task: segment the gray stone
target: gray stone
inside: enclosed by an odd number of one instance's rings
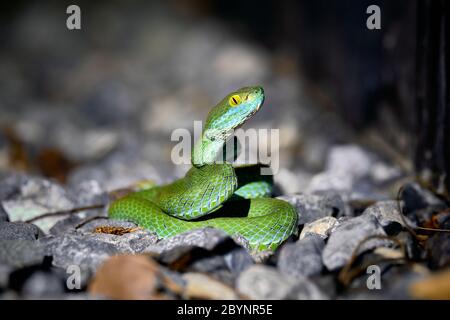
[[[214,273],[215,271],[222,270],[226,269],[226,264],[223,256],[215,255],[207,257],[196,260],[191,264],[189,266],[189,270],[198,272],[207,273]]]
[[[157,260],[164,264],[168,265],[182,261],[187,257],[189,260],[184,263],[185,267],[192,271],[211,273],[218,278],[228,283],[232,282],[235,277],[232,272],[228,267],[224,255],[226,252],[231,253],[239,248],[235,242],[226,234],[219,230],[211,228],[206,228],[189,231],[171,238],[164,239],[155,244],[148,246],[142,253],[150,253],[157,256]]]
[[[2,201],[7,199],[17,193],[18,191],[19,180],[21,176],[17,174],[0,173],[0,222],[6,222],[10,220],[7,213],[4,209],[2,205]]]
[[[207,257],[196,260],[188,266],[187,271],[192,272],[197,272],[210,275],[228,285],[233,287],[234,282],[237,277],[237,274],[234,274],[228,269],[223,256],[217,255]]]
[[[310,179],[312,178],[312,174],[306,171],[299,169],[295,171],[291,171],[283,167],[281,167],[277,173],[273,178],[275,187],[274,188],[274,195],[290,194],[294,194],[303,192],[305,188],[309,183]]]
[[[146,180],[151,180],[158,184],[162,183],[161,171],[156,168],[144,153],[142,144],[138,146],[136,142],[134,144],[118,150],[112,153],[107,157],[104,160],[83,166],[81,166],[72,172],[69,178],[69,184],[75,186],[79,186],[89,181],[95,180],[108,192],[119,189],[129,187],[139,181]]]
[[[315,277],[307,278],[310,280],[319,288],[321,292],[326,293],[326,296],[331,299],[335,299],[337,295],[337,291],[338,289],[336,283],[336,278],[334,274],[325,274]]]
[[[275,268],[259,264],[257,264],[250,267],[240,274],[239,278],[237,279],[236,286],[237,291],[245,297],[252,299],[266,300],[285,299],[307,299],[311,300],[316,299],[325,299],[327,298],[314,283],[304,277],[291,277],[280,272]]]
[[[168,251],[173,249],[177,247],[196,247],[203,248],[207,250],[211,250],[219,244],[229,238],[227,234],[220,230],[212,228],[203,228],[189,231],[160,241],[147,247],[146,249],[141,252],[145,253],[149,253],[160,254]]]
[[[2,201],[10,198],[14,196],[18,193],[20,192],[19,187],[26,179],[27,178],[23,175],[15,173],[4,173],[0,175],[0,201]]]
[[[94,272],[101,264],[106,259],[111,256],[122,253],[114,244],[101,241],[98,238],[87,235],[73,234],[66,234],[66,235],[52,239],[50,246],[50,249],[53,256],[53,265],[65,269],[72,265],[77,265],[83,270]]]
[[[131,250],[135,253],[140,253],[142,252],[150,246],[156,243],[158,240],[157,236],[145,230],[140,230],[142,231],[138,231],[133,235],[128,236],[128,239],[125,239],[130,242],[128,242]]]
[[[429,257],[431,261],[431,266],[434,268],[442,268],[450,264],[450,234],[446,233],[436,233],[431,237],[427,240],[426,245],[427,252]]]
[[[318,235],[325,240],[330,234],[332,229],[340,223],[338,221],[335,217],[327,216],[314,221],[309,223],[306,223],[301,231],[299,239],[301,240],[309,235]]]
[[[402,192],[401,197],[404,203],[404,210],[408,213],[418,210],[424,209],[430,207],[437,209],[444,209],[447,207],[444,201],[439,198],[430,191],[426,189],[421,187],[418,183],[410,183],[405,185]]]
[[[314,194],[303,194],[277,197],[280,199],[287,201],[296,208],[298,215],[298,224],[301,225],[308,223],[327,216],[336,216],[345,214],[345,205],[341,197],[337,193],[329,191],[331,192],[325,192]]]
[[[272,267],[257,264],[246,269],[237,279],[236,288],[239,293],[251,299],[261,299],[265,300],[274,299],[284,299],[288,297],[290,293],[296,285],[295,279],[281,273],[276,269]]]
[[[323,264],[331,271],[335,270],[343,266],[348,262],[359,243],[368,237],[373,236],[385,236],[387,235],[375,216],[371,215],[366,215],[348,219],[339,224],[331,234],[325,247],[322,253]],[[378,246],[386,245],[386,240],[372,239],[363,244],[359,252],[371,249]]]
[[[0,240],[0,264],[4,264],[11,267],[16,268],[20,268],[35,265],[41,264],[43,261],[46,254],[45,248],[39,241],[31,240],[19,240]]]
[[[61,235],[67,232],[74,232],[78,226],[87,220],[94,216],[98,216],[98,211],[93,210],[93,211],[86,212],[86,214],[71,215],[64,219],[57,221],[49,230],[49,234],[56,236]]]
[[[284,273],[295,277],[298,276],[310,276],[320,274],[323,268],[322,259],[322,251],[324,247],[324,241],[320,236],[312,235],[293,243],[289,243],[283,246],[280,253],[277,266],[280,271]]]
[[[353,177],[342,172],[337,172],[325,171],[317,174],[313,176],[307,188],[306,189],[308,193],[311,193],[325,191],[330,191],[330,190],[338,192],[342,194],[349,194],[352,190],[355,183]]]
[[[381,186],[381,185],[395,180],[401,177],[403,173],[401,169],[400,168],[389,165],[381,161],[378,161],[372,165],[370,173],[370,179],[376,184]]]
[[[75,199],[77,207],[93,205],[94,204],[102,204],[106,205],[109,201],[108,194],[102,185],[98,181],[94,180],[84,180],[78,184],[69,188],[68,191]]]
[[[22,288],[21,293],[27,298],[56,298],[64,293],[64,282],[61,278],[54,274],[47,272],[38,271],[34,273],[27,279]]]
[[[59,185],[48,180],[37,178],[25,178],[21,177],[15,181],[19,185],[16,185],[17,192],[2,201],[3,208],[8,215],[11,222],[18,221],[24,221],[41,215],[46,213],[72,209],[75,202],[65,190]],[[56,217],[50,217],[38,220],[34,222],[40,229],[46,233],[57,221],[65,218],[63,215]]]
[[[6,288],[8,286],[9,280],[9,276],[13,269],[12,267],[7,265],[3,264],[0,263],[0,289]]]
[[[80,236],[85,235],[85,237],[95,241],[99,241],[112,244],[121,252],[126,253],[139,253],[149,246],[156,243],[158,239],[157,236],[131,222],[101,218],[93,220],[75,229],[76,226],[83,222],[84,219],[76,218],[68,218],[55,225],[51,230],[52,233],[56,235],[64,235],[64,233],[70,230],[70,232],[79,234]],[[110,234],[106,233],[94,232],[97,227],[117,227],[130,229],[130,231],[121,235]]]
[[[225,262],[228,268],[232,273],[237,274],[242,272],[254,264],[253,258],[250,255],[246,250],[242,248],[237,248],[239,249],[235,249],[228,253],[224,256]]]
[[[148,246],[153,244],[157,242],[157,237],[149,232],[141,229],[121,235],[117,235],[104,233],[97,233],[89,234],[84,236],[92,240],[112,244],[119,251],[123,253],[135,254],[145,250]]]
[[[363,213],[363,215],[372,215],[377,218],[378,221],[385,230],[386,231],[390,230],[394,228],[396,223],[400,228],[406,226],[402,219],[400,215],[398,203],[397,201],[380,201],[367,208]],[[404,217],[409,226],[413,226],[413,224],[408,218]]]
[[[244,248],[237,247],[224,254],[219,247],[216,251],[207,252],[204,254],[198,252],[200,258],[196,258],[188,267],[188,271],[193,271],[207,273],[224,282],[234,287],[234,283],[238,275],[245,269],[254,264],[254,260]],[[189,252],[187,253],[192,253],[195,259],[197,253]]]
[[[374,186],[387,182],[400,176],[401,172],[397,169],[389,166],[383,162],[374,154],[365,150],[359,146],[350,144],[333,146],[328,153],[325,167],[325,171],[321,172],[313,177],[306,190],[310,193],[320,191],[333,190],[339,192],[346,202],[350,198],[355,199],[362,199],[366,198],[385,199],[386,195],[376,190]]]
[[[36,240],[42,233],[39,228],[32,224],[20,222],[4,222],[0,224],[0,240],[19,240],[17,239],[26,240]]]
[[[322,291],[316,284],[305,277],[297,277],[298,284],[294,287],[288,297],[288,299],[299,300],[326,300],[330,297]]]
[[[9,220],[9,218],[7,214],[4,210],[0,202],[0,223],[4,222],[8,222]]]
[[[56,147],[62,151],[68,158],[74,161],[83,163],[92,160],[100,159],[117,146],[118,142],[118,132],[111,130],[104,129],[99,127],[95,128],[81,128],[70,123],[60,123],[54,127],[54,140]]]
[[[371,167],[375,159],[372,154],[371,154],[357,145],[348,144],[350,145],[341,145],[333,146],[330,150],[326,162],[326,171],[331,172],[339,172],[351,177],[354,179],[358,179],[367,176],[371,171]]]

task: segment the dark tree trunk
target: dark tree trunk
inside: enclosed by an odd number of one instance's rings
[[[239,0],[220,1],[220,12],[230,13],[226,17],[246,21],[249,28],[269,47],[285,44],[292,45],[298,52],[302,74],[310,83],[328,108],[332,108],[350,125],[358,132],[378,135],[396,156],[407,170],[415,169],[424,182],[446,194],[450,191],[450,160],[449,43],[450,36],[449,23],[450,0],[341,0],[283,1],[265,0],[263,6],[258,6],[259,0],[248,0],[244,9],[236,11]],[[366,29],[367,7],[374,4],[381,8],[381,30],[370,30]],[[255,18],[247,19],[248,11],[254,12]]]
[[[420,0],[418,10],[417,88],[417,133],[416,166],[419,173],[427,180],[447,194],[450,189],[450,107],[449,90],[450,77],[449,62],[449,41],[450,37],[449,20],[450,3],[445,0]]]

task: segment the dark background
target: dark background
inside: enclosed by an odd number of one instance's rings
[[[449,51],[447,47],[449,30],[449,3],[443,0],[357,1],[344,0],[286,1],[229,0],[225,1],[182,0],[166,2],[162,11],[179,17],[167,23],[177,23],[178,19],[195,26],[199,21],[212,20],[219,24],[231,34],[263,48],[280,74],[295,74],[302,79],[302,87],[318,112],[337,114],[344,128],[341,132],[351,132],[334,138],[333,142],[350,139],[366,144],[407,171],[417,175],[424,183],[428,183],[442,193],[446,194],[449,186],[449,81]],[[99,1],[94,4],[89,1],[57,2],[17,1],[2,4],[0,36],[3,61],[15,61],[22,75],[31,85],[26,92],[34,99],[80,105],[77,94],[71,93],[60,77],[70,77],[61,70],[79,67],[77,57],[85,57],[94,51],[109,52],[113,55],[122,52],[123,48],[134,48],[133,30],[143,30],[138,21],[154,22],[158,14],[145,18],[145,12],[154,12],[153,5],[138,1]],[[65,8],[69,3],[79,4],[82,9],[82,29],[78,34],[69,36],[67,30],[41,35],[45,40],[43,46],[33,35],[33,24],[24,27],[25,21],[41,14],[65,21]],[[9,88],[12,76],[6,72],[2,76],[1,108],[12,114],[23,107],[20,88]],[[369,30],[365,27],[367,17],[366,8],[374,3],[381,7],[382,30]],[[99,114],[95,125],[105,125],[115,121],[111,112],[98,109]],[[231,88],[231,84],[216,85],[218,93],[211,93],[214,98]],[[163,69],[168,84],[186,81],[182,78],[174,80]],[[95,99],[105,99],[94,95],[81,105],[96,104]],[[44,23],[34,28],[46,27]],[[334,136],[333,130],[326,135]],[[105,12],[113,13],[104,17]],[[156,29],[143,31],[150,33]]]

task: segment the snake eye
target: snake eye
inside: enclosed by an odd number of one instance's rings
[[[238,95],[235,95],[231,96],[229,100],[229,104],[232,106],[236,106],[240,104],[241,102],[241,97]]]

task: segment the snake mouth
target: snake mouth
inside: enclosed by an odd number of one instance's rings
[[[255,96],[255,99],[258,100],[257,105],[255,112],[260,109],[260,108],[264,102],[265,98],[264,90],[261,86],[257,86],[254,91],[251,93],[250,94]]]
[[[262,87],[258,86],[251,92],[249,92],[245,98],[245,100],[250,100],[248,99],[254,100],[255,106],[243,119],[234,129],[240,128],[243,124],[244,125],[247,120],[251,117],[260,109],[263,104],[265,100],[264,90]]]
[[[248,100],[249,98],[252,100],[256,100],[256,101],[260,100],[259,104],[257,108],[261,107],[260,106],[263,102],[265,97],[264,90],[261,86],[255,86],[257,87],[252,87],[253,90],[247,93],[247,94],[244,98],[244,100]]]

